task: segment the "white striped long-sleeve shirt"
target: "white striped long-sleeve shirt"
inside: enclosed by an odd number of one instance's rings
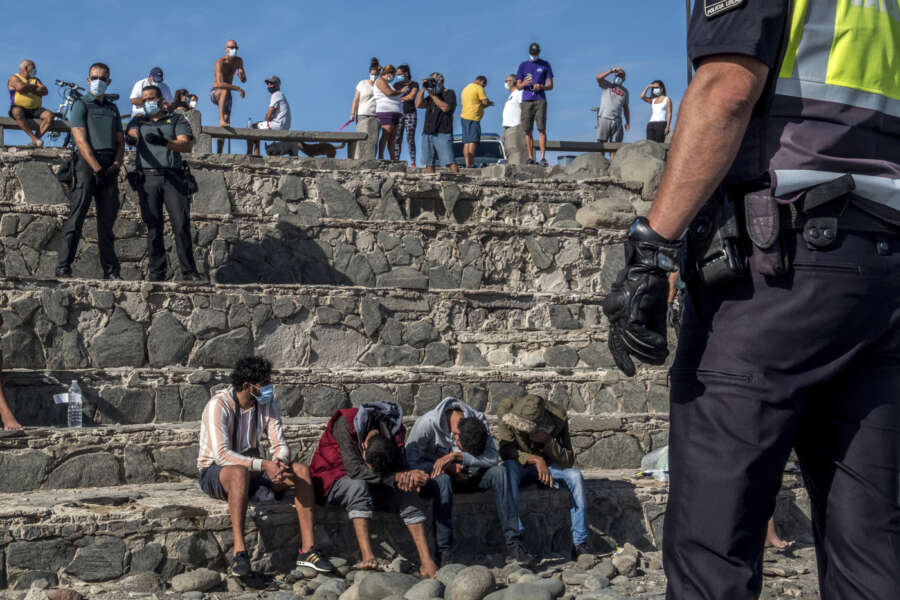
[[[219,391],[209,400],[202,413],[197,466],[201,470],[214,464],[222,466],[242,466],[250,468],[252,459],[241,454],[251,448],[255,448],[264,431],[269,441],[272,459],[290,460],[290,451],[284,436],[281,417],[277,403],[257,404],[256,409],[243,410],[238,407],[240,412],[238,425],[237,448],[232,448],[232,443],[235,418],[235,403],[232,387]]]

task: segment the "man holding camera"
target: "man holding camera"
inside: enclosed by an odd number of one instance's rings
[[[109,67],[103,63],[94,63],[89,70],[89,91],[74,103],[69,117],[72,136],[77,148],[74,159],[74,182],[69,197],[69,215],[63,227],[56,273],[56,277],[69,277],[84,223],[92,199],[96,199],[97,224],[99,253],[104,279],[120,279],[120,266],[115,253],[113,228],[119,208],[118,187],[117,181],[124,154],[123,130],[119,111],[114,102],[105,96],[105,92],[111,80]]]
[[[163,95],[157,86],[147,86],[140,92],[144,114],[132,120],[126,127],[130,142],[134,138],[136,145],[136,169],[133,182],[139,196],[141,214],[148,231],[149,276],[151,281],[162,281],[166,279],[167,260],[163,238],[164,221],[162,209],[164,204],[169,216],[183,281],[203,281],[197,272],[193,255],[189,215],[190,207],[181,153],[190,151],[193,143],[192,130],[186,118],[180,113],[171,113],[163,108]]]
[[[416,97],[415,104],[416,108],[426,110],[422,139],[424,162],[426,173],[435,173],[435,158],[444,166],[448,167],[452,173],[458,173],[458,166],[455,162],[452,144],[453,126],[453,114],[457,105],[457,99],[454,90],[444,89],[444,75],[434,71],[428,78],[422,80],[422,85]]]

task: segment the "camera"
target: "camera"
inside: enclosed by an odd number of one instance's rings
[[[425,89],[432,90],[436,88],[438,84],[437,85],[437,81],[433,78],[424,79],[423,86]]]

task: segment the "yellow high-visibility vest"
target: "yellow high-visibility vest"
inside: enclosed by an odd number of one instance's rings
[[[775,195],[784,197],[847,173],[853,174],[856,185],[856,194],[900,211],[900,0],[794,0],[789,40],[779,71],[769,118],[772,122],[769,137],[770,167]]]

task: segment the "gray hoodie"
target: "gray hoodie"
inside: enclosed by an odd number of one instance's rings
[[[454,443],[446,414],[451,408],[460,408],[466,417],[478,417],[490,431],[488,423],[484,415],[467,404],[453,397],[447,397],[436,407],[418,418],[407,437],[406,446],[406,457],[410,468],[430,472],[435,461],[448,453],[461,451]],[[487,468],[497,465],[499,461],[499,454],[490,432],[484,452],[477,457],[463,451],[463,465],[470,468]]]

